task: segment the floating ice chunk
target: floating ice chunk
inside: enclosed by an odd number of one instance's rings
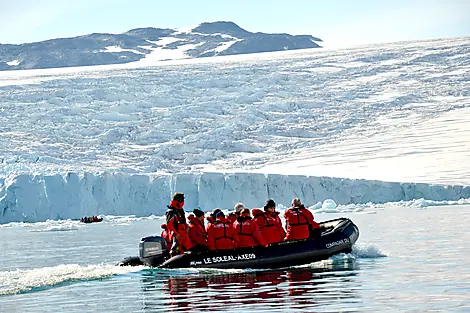
[[[317,202],[316,204],[309,207],[310,210],[317,210],[321,208],[322,208],[322,202]]]
[[[326,199],[323,203],[322,205],[322,209],[327,210],[331,210],[336,208],[337,206],[336,202],[334,200],[330,199]]]
[[[65,224],[63,225],[52,225],[44,229],[31,230],[30,232],[50,232],[65,231],[69,231],[78,230],[78,226],[74,224]]]

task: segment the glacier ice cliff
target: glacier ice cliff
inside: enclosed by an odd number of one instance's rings
[[[281,205],[288,206],[294,197],[300,197],[307,206],[330,198],[339,204],[382,203],[424,198],[437,201],[470,198],[470,186],[435,185],[420,183],[405,183],[309,176],[248,173],[190,173],[168,174],[144,174],[140,175],[121,173],[101,172],[103,173],[73,173],[50,175],[18,175],[0,179],[0,224],[12,222],[35,222],[50,219],[76,219],[88,215],[127,215],[144,216],[164,214],[172,193],[178,191],[186,193],[185,209],[190,210],[199,207],[208,212],[216,207],[232,209],[234,204],[241,201],[248,207],[262,207],[266,199],[271,198]]]

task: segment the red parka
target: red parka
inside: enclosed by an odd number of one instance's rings
[[[253,221],[250,217],[246,217],[240,216],[237,221],[234,222],[234,227],[238,235],[240,242],[238,248],[258,246],[258,245],[267,246],[266,240],[264,239],[256,222]]]
[[[208,232],[208,230],[211,224],[213,224],[215,222],[214,218],[210,217],[212,216],[207,216],[206,218],[207,222],[206,229],[206,235]]]
[[[199,219],[192,214],[190,214],[189,216],[188,214],[189,228],[188,235],[193,245],[202,245],[206,246],[208,245],[207,238],[207,234],[203,224]]]
[[[314,220],[313,214],[307,209],[302,205],[298,206],[292,207],[285,211],[284,216],[286,220],[287,227],[287,232],[285,240],[293,240],[308,239],[310,235],[310,229],[321,228]]]
[[[193,246],[189,238],[185,215],[183,208],[184,202],[180,202],[172,200],[168,209],[166,213],[166,219],[168,230],[171,236],[172,241],[179,235],[177,239],[180,250],[180,254],[188,250]]]
[[[281,225],[282,230],[285,236],[285,231],[283,227],[282,226],[282,222],[280,217],[279,216],[280,212],[276,212],[276,211],[274,212],[266,212],[269,216],[273,217],[279,225]]]
[[[161,227],[162,228],[161,237],[165,239],[167,246],[168,251],[171,247],[171,237],[166,224],[162,224]]]
[[[260,209],[256,208],[252,210],[252,215],[254,216],[253,221],[257,224],[262,235],[265,240],[268,244],[276,243],[284,241],[285,236],[285,232],[282,226],[281,221],[277,214],[275,215],[277,219],[270,214],[269,212],[265,212]]]
[[[233,249],[238,247],[239,239],[237,234],[232,224],[228,218],[222,217],[218,217],[214,222],[209,224],[207,232],[208,238],[208,242],[210,250],[216,250]]]

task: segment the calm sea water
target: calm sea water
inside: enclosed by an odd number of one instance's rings
[[[201,311],[260,312],[433,312],[470,312],[470,206],[455,205],[420,209],[408,207],[388,207],[371,212],[342,214],[351,218],[360,227],[361,235],[352,254],[338,256],[325,261],[292,268],[260,271],[240,270],[154,270],[142,267],[124,269],[113,265],[124,257],[137,254],[138,240],[144,236],[159,233],[162,219],[107,218],[105,223],[82,225],[70,221],[0,226],[0,312],[197,312]],[[316,219],[321,221],[335,217],[339,214],[317,214]]]

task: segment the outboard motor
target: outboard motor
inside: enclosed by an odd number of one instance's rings
[[[163,263],[169,256],[167,245],[165,239],[159,236],[151,236],[142,238],[139,244],[139,257],[142,262],[146,265],[153,267],[157,267]]]

